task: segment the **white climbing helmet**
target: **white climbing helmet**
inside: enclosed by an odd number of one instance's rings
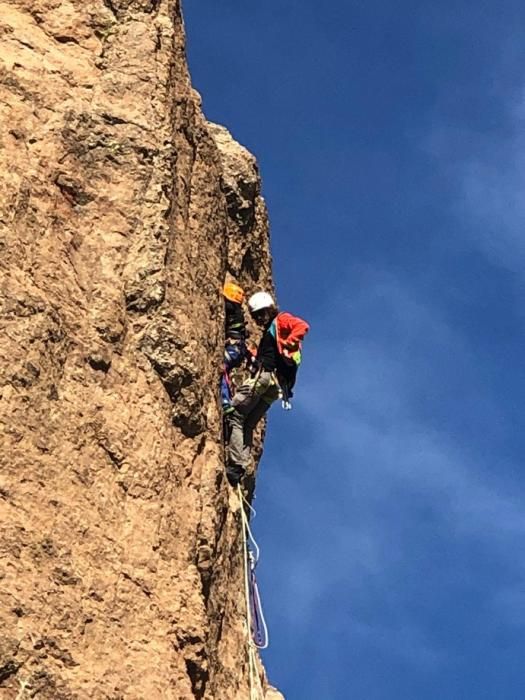
[[[250,297],[248,301],[248,307],[251,314],[256,313],[264,309],[275,307],[275,303],[273,297],[269,293],[265,292],[257,292]]]

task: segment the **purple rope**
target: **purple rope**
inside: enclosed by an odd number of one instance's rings
[[[264,616],[258,587],[255,575],[255,568],[252,564],[250,571],[249,583],[250,595],[252,627],[252,638],[256,646],[261,649],[267,648],[269,641],[267,628]]]

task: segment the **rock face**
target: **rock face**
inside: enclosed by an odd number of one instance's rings
[[[206,123],[187,71],[180,6],[177,0],[0,0],[1,33],[0,70],[0,311],[2,322],[0,341],[0,697],[7,698],[122,700],[145,698],[224,700],[249,698],[239,510],[236,495],[225,482],[218,387],[223,345],[222,283],[230,275],[250,292],[272,284],[267,221],[255,159],[221,127]]]

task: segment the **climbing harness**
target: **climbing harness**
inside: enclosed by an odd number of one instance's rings
[[[264,693],[260,677],[257,668],[257,648],[263,649],[267,647],[269,642],[267,626],[262,609],[259,593],[255,577],[255,568],[259,558],[260,550],[251,531],[244,507],[245,503],[252,513],[256,513],[252,507],[244,498],[239,483],[237,489],[241,515],[243,555],[243,572],[246,614],[246,631],[248,650],[248,657],[250,680],[250,700],[264,700]]]

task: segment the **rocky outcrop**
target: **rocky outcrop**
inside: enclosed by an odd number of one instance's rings
[[[187,71],[180,6],[176,0],[13,0],[1,2],[0,117],[5,127],[0,134],[0,311],[3,325],[0,340],[0,689],[2,698],[111,699],[155,698],[224,700],[249,697],[238,504],[224,477],[221,420],[217,391],[223,344],[222,282],[230,275],[250,291],[269,285],[271,272],[266,214],[255,159],[221,127],[206,123]]]

